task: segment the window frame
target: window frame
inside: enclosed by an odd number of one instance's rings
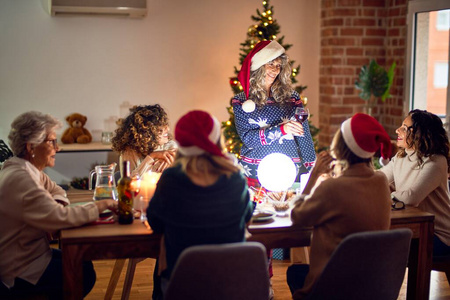
[[[413,89],[415,60],[415,49],[413,49],[416,43],[416,29],[417,13],[428,12],[450,9],[450,2],[447,0],[411,0],[408,2],[407,25],[407,45],[406,52],[405,75],[405,84],[404,91],[405,99],[403,107],[405,116],[413,107],[414,93]],[[446,123],[450,123],[450,73],[448,77],[447,88],[446,121]],[[450,49],[449,54],[448,62],[450,65]]]

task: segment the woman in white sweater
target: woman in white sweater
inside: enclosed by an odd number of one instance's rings
[[[99,213],[106,209],[117,210],[117,202],[113,200],[103,200],[94,202],[81,206],[70,207],[65,191],[49,178],[43,171],[47,167],[53,167],[55,163],[55,155],[59,148],[57,143],[55,130],[61,126],[60,122],[51,116],[36,112],[28,112],[19,116],[12,122],[9,137],[9,142],[14,155],[5,162],[0,173],[0,299],[6,299],[20,297],[27,299],[32,295],[45,294],[50,299],[62,299],[63,294],[62,277],[62,257],[60,249],[50,249],[49,240],[50,234],[61,229],[82,225],[94,221],[99,217]],[[92,263],[86,261],[83,266],[84,288],[84,295],[87,295],[94,285],[96,278]]]
[[[397,145],[400,149],[389,164],[381,169],[388,178],[393,196],[408,205],[416,206],[425,211],[435,215],[435,232],[433,250],[433,255],[437,256],[450,254],[450,204],[448,184],[448,175],[450,168],[449,140],[440,118],[433,114],[422,110],[411,110],[402,125],[396,130],[397,136]]]

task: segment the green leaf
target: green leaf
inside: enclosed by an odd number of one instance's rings
[[[376,97],[381,97],[383,102],[389,95],[389,90],[392,84],[395,66],[395,61],[388,72],[385,71],[385,69],[378,65],[378,64],[375,60],[371,60],[369,66],[363,66],[360,71],[359,78],[355,83],[356,88],[361,91],[359,95],[360,98],[368,102],[372,95]]]
[[[387,71],[388,81],[388,86],[385,92],[381,97],[381,100],[384,102],[386,98],[387,98],[391,97],[390,92],[390,87],[391,87],[393,83],[394,73],[396,67],[396,63],[394,62],[393,62],[388,72]]]

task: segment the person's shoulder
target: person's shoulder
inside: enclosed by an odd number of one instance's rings
[[[234,105],[240,105],[247,100],[246,97],[245,92],[242,92],[235,95],[234,96],[231,101],[231,104]]]
[[[442,167],[443,169],[447,169],[447,159],[444,155],[440,154],[434,154],[430,156],[425,158],[424,159],[424,163],[429,162],[431,162],[437,165]]]

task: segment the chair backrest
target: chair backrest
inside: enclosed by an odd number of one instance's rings
[[[241,243],[234,243],[215,245],[192,246],[183,251],[176,263],[166,292],[164,296],[164,300],[175,300],[180,299],[187,300],[191,299],[200,300],[231,300],[266,300],[269,296],[269,281],[266,250],[262,244],[255,242],[243,242]]]
[[[337,247],[309,295],[306,299],[347,299],[384,300],[397,299],[405,274],[409,252],[412,233],[410,229],[395,229],[397,230],[361,232],[349,235]]]

